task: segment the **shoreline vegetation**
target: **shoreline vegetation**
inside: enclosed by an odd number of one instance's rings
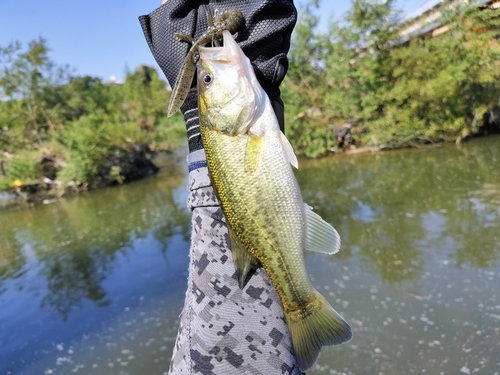
[[[287,134],[295,148],[302,155],[314,157],[353,146],[386,149],[420,146],[443,142],[459,142],[470,136],[500,132],[500,9],[492,9],[472,3],[443,1],[441,18],[436,23],[447,26],[448,31],[436,37],[425,33],[407,41],[400,38],[399,31],[402,27],[402,14],[395,6],[395,1],[375,2],[352,0],[350,9],[340,21],[331,20],[327,31],[318,31],[319,1],[310,1],[300,14],[291,48],[289,70],[282,86],[282,96],[286,106]]]
[[[500,133],[500,10],[465,3],[461,8],[445,7],[440,23],[448,26],[448,32],[434,38],[424,35],[405,42],[399,41],[397,31],[402,19],[392,0],[383,3],[355,0],[342,20],[331,21],[327,31],[318,31],[318,1],[310,1],[300,14],[289,54],[289,71],[280,88],[286,111],[287,136],[300,156],[315,157],[339,153],[369,152],[408,147],[430,147],[445,142],[460,142],[468,137]],[[158,169],[151,158],[158,152],[174,152],[185,140],[185,127],[180,113],[167,120],[166,114],[170,93],[167,82],[161,79],[155,68],[142,66],[127,74],[124,83],[103,82],[97,77],[72,75],[70,67],[57,65],[50,60],[48,42],[41,37],[32,41],[25,50],[16,42],[0,49],[0,207],[16,196],[24,201],[49,200],[66,194],[128,182],[154,174]]]
[[[16,195],[23,201],[48,199],[71,193],[132,181],[154,174],[158,169],[151,159],[156,152],[175,152],[185,135],[185,126],[180,113],[167,120],[166,111],[170,94],[166,82],[160,78],[156,69],[142,65],[133,72],[127,72],[124,83],[109,82],[105,83],[98,78],[89,76],[72,76],[68,67],[58,66],[49,59],[47,41],[40,38],[31,42],[25,51],[18,42],[0,49],[0,193],[0,205]]]

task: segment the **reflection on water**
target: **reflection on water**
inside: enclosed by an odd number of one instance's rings
[[[328,220],[335,224],[340,232],[345,250],[346,246],[359,248],[361,259],[369,258],[365,266],[376,270],[384,282],[393,283],[416,280],[419,276],[423,258],[438,247],[447,248],[459,267],[465,262],[478,267],[491,267],[500,254],[498,227],[500,220],[500,149],[497,138],[483,139],[465,145],[460,149],[449,146],[431,150],[407,150],[370,155],[303,162],[298,177],[306,200]]]
[[[371,155],[362,155],[302,161],[297,175],[306,202],[336,227],[342,238],[342,249],[335,257],[307,252],[306,261],[313,283],[352,324],[356,336],[350,343],[341,347],[324,349],[318,363],[308,374],[498,374],[500,366],[500,230],[500,138],[491,137],[466,143],[459,149],[451,145],[429,150],[404,150]],[[185,290],[189,231],[189,214],[185,206],[186,167],[174,158],[167,158],[160,175],[130,185],[107,189],[33,208],[0,212],[0,332],[0,374],[65,374],[73,372],[88,374],[162,374],[167,371]]]
[[[150,319],[154,310],[160,305],[180,305],[184,287],[189,233],[189,215],[185,206],[186,193],[185,169],[183,164],[171,157],[164,160],[164,167],[158,176],[129,185],[96,191],[86,195],[28,209],[9,210],[0,214],[2,235],[0,241],[0,344],[3,349],[0,355],[0,373],[25,374],[55,373],[57,369],[68,372],[75,356],[67,346],[72,345],[87,349],[101,345],[106,336],[105,351],[109,352],[119,337],[110,333],[116,330],[119,335],[130,334],[128,327],[135,326],[129,321],[122,327],[116,321],[122,319],[124,310],[131,315],[138,314],[143,319]],[[153,328],[143,323],[138,325],[139,334],[143,335]],[[95,337],[99,339],[91,347],[81,341]],[[175,287],[171,295],[177,298],[172,302],[167,293]],[[165,316],[163,308],[158,317],[164,322]],[[174,315],[170,314],[172,320],[177,319],[178,308]],[[149,305],[147,309],[140,310],[145,304]],[[80,356],[89,356],[84,350]],[[173,337],[175,329],[167,335]]]
[[[350,344],[323,353],[312,374],[498,374],[500,367],[500,233],[500,146],[498,137],[465,143],[460,149],[450,146],[429,150],[405,150],[378,154],[303,162],[298,176],[306,201],[337,227],[343,241],[341,252],[326,266],[320,257],[308,257],[308,268],[315,277],[315,285],[329,294],[331,301],[352,323],[355,335]]]

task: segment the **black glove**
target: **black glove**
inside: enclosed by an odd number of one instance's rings
[[[210,0],[209,5],[201,1],[191,1],[169,0],[149,15],[141,16],[139,19],[149,46],[157,62],[172,86],[176,83],[177,76],[183,64],[191,45],[175,37],[173,33],[178,33],[198,39],[208,28],[206,13],[214,15],[216,10],[221,11],[228,8],[238,8],[243,14],[245,21],[235,35],[235,39],[252,63],[257,77],[261,85],[267,93],[275,111],[282,131],[284,131],[284,117],[283,104],[280,98],[279,86],[287,72],[288,66],[287,54],[290,46],[290,37],[296,22],[297,13],[292,0],[265,0],[259,1],[237,0],[226,0],[216,1]],[[197,107],[196,89],[192,88],[181,110],[185,116],[186,124],[191,117],[186,112]],[[188,123],[189,152],[202,148],[201,139],[196,132],[189,128]]]

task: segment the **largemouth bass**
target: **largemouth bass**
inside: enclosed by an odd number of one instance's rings
[[[291,165],[298,166],[297,159],[290,144],[281,132],[269,99],[257,80],[250,62],[228,31],[223,31],[223,47],[200,47],[197,69],[200,123],[200,128],[210,174],[228,224],[231,249],[239,279],[240,287],[244,287],[251,270],[262,265],[267,272],[280,297],[298,366],[304,372],[315,363],[323,345],[340,345],[352,338],[351,328],[311,284],[306,271],[303,252],[309,250],[332,254],[340,248],[340,239],[337,232],[308,206],[304,204],[300,189],[293,173]]]

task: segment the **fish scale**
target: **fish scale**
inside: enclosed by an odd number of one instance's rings
[[[262,149],[262,160],[254,173],[234,170],[234,166],[240,166],[245,163],[247,138],[241,137],[234,137],[215,132],[208,131],[206,127],[202,127],[202,136],[206,151],[210,172],[229,225],[247,248],[262,264],[272,279],[281,279],[286,281],[275,286],[282,300],[303,302],[313,289],[308,279],[302,253],[305,240],[302,226],[304,219],[303,203],[300,194],[296,194],[298,187],[291,189],[296,183],[293,173],[283,155],[277,152],[282,147],[277,135],[273,136],[267,133]],[[287,165],[287,167],[274,170],[264,167],[268,165]],[[274,225],[265,225],[270,218],[274,220]],[[263,252],[257,249],[269,248],[269,251]],[[223,160],[218,156],[231,155]],[[272,195],[262,194],[271,191]],[[292,273],[296,280],[291,280]],[[248,212],[241,216],[240,212]],[[285,233],[280,230],[286,228]]]

